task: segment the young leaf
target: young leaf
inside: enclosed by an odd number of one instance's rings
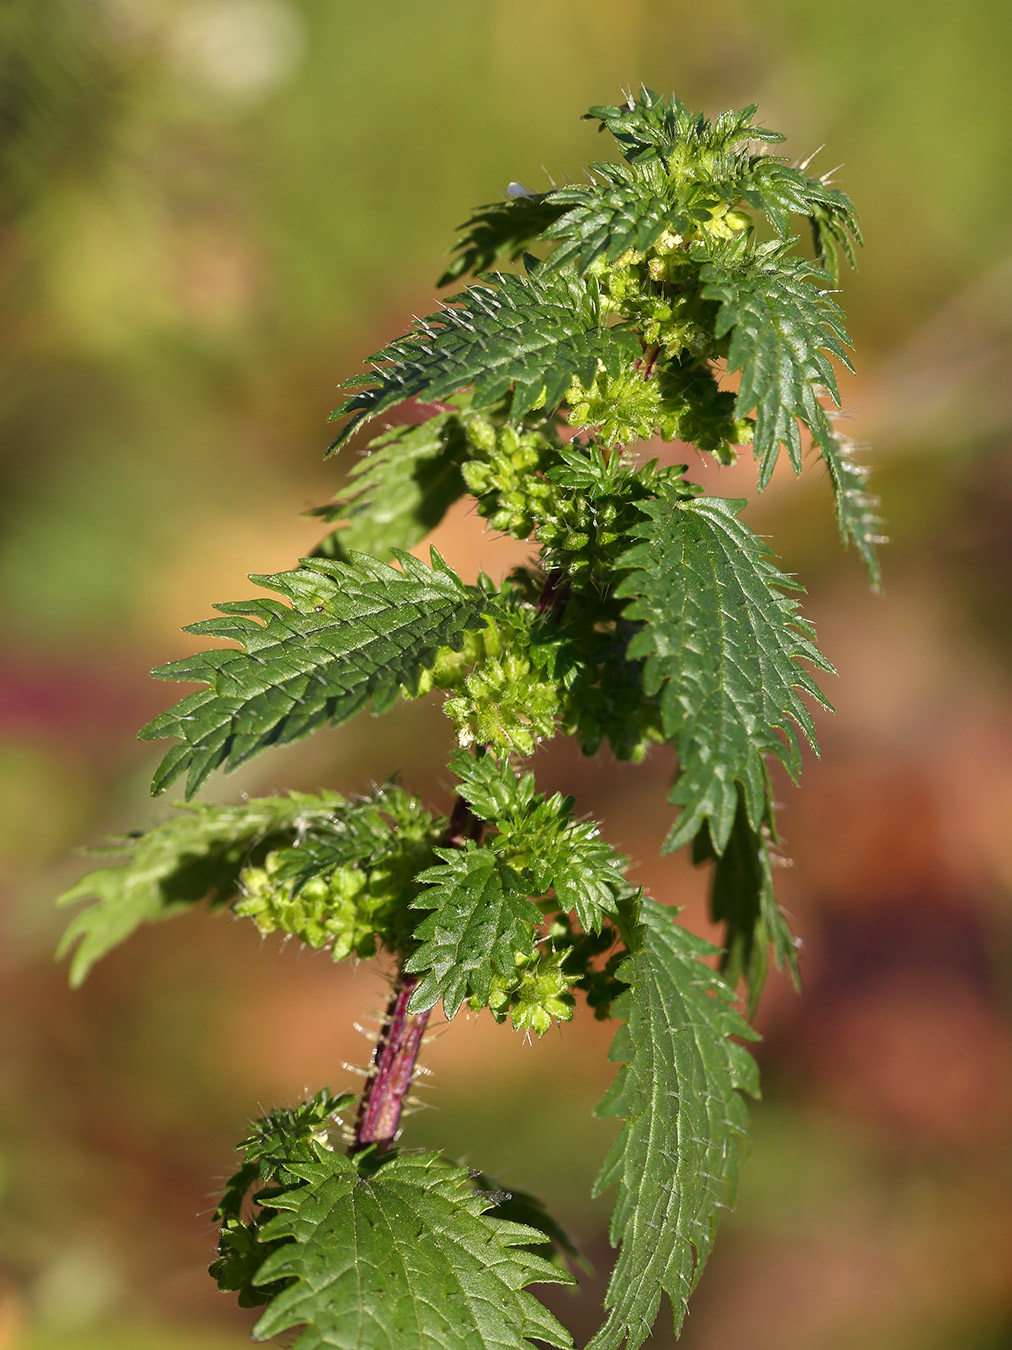
[[[759,488],[768,483],[783,443],[797,473],[802,469],[802,446],[797,418],[807,425],[821,446],[831,435],[828,420],[814,386],[824,387],[839,407],[839,395],[830,355],[837,357],[851,370],[845,349],[851,345],[844,326],[842,311],[830,296],[807,279],[816,269],[813,264],[787,254],[791,244],[774,241],[707,260],[700,270],[703,297],[720,302],[716,328],[717,338],[730,334],[728,370],[742,370],[736,406],[739,417],[756,410],[754,452],[760,463]]]
[[[627,162],[640,165],[659,159],[669,168],[677,160],[676,169],[702,161],[717,169],[721,157],[734,163],[733,152],[751,141],[776,142],[784,139],[782,135],[753,125],[757,105],[723,113],[712,123],[700,113],[694,114],[675,96],[665,99],[643,86],[637,98],[628,97],[625,105],[592,107],[585,115],[585,119],[596,120],[615,137]],[[684,147],[683,154],[677,155],[679,147]]]
[[[332,420],[351,415],[331,447],[337,450],[360,424],[413,396],[424,401],[441,400],[467,386],[474,386],[474,408],[488,407],[512,390],[509,415],[514,423],[539,406],[551,413],[562,401],[575,376],[589,386],[600,363],[611,372],[640,351],[633,333],[605,326],[596,280],[559,272],[547,275],[536,259],[526,259],[527,276],[500,274],[496,288],[482,283],[453,296],[445,308],[423,321],[420,328],[397,340],[372,357],[374,372],[345,382],[346,386],[365,385],[333,411]]]
[[[471,218],[460,227],[462,235],[454,246],[454,257],[436,284],[441,287],[468,274],[477,275],[490,269],[503,254],[511,262],[516,261],[521,255],[566,208],[556,203],[554,192],[517,195],[504,202],[487,204],[477,208]]]
[[[707,820],[716,851],[723,851],[733,826],[740,784],[752,826],[757,829],[769,806],[765,755],[774,755],[795,775],[800,767],[799,728],[815,746],[813,723],[798,690],[829,707],[801,660],[828,672],[833,669],[814,645],[812,626],[797,613],[797,603],[786,593],[801,589],[773,565],[766,544],[736,517],[745,501],[683,497],[677,487],[640,507],[647,517],[635,531],[639,541],[622,558],[619,565],[629,571],[615,593],[631,599],[625,616],[643,625],[629,645],[630,658],[645,657],[644,684],[648,694],[660,693],[664,731],[678,748],[679,770],[669,801],[684,808],[664,847],[670,852],[692,839]]]
[[[295,1326],[304,1328],[294,1344],[301,1350],[355,1346],[359,1350],[474,1350],[475,1346],[504,1350],[529,1350],[533,1338],[560,1347],[572,1346],[571,1336],[524,1288],[531,1283],[572,1283],[562,1271],[525,1248],[542,1240],[537,1230],[487,1215],[493,1198],[476,1193],[467,1170],[450,1166],[435,1153],[397,1156],[375,1168],[369,1160],[330,1153],[313,1162],[293,1162],[284,1170],[293,1186],[268,1201],[278,1212],[262,1230],[263,1241],[284,1241],[265,1260],[256,1278],[258,1283],[290,1281],[257,1322],[252,1335],[261,1341]]]
[[[862,558],[872,589],[878,592],[881,588],[881,572],[875,545],[886,542],[882,535],[882,520],[878,513],[880,505],[878,497],[865,491],[868,470],[856,461],[854,444],[835,432],[820,441],[819,448],[827,466],[834,489],[837,515],[841,536],[845,544],[853,543]]]
[[[777,969],[788,969],[796,987],[800,988],[797,944],[775,896],[770,850],[762,829],[756,830],[749,822],[744,802],[740,799],[731,835],[722,854],[717,855],[705,828],[693,842],[693,862],[714,862],[709,911],[714,922],[725,924],[724,950],[719,969],[727,984],[735,989],[744,980],[747,993],[747,1015],[751,1019],[755,1014],[768,971],[768,953],[772,946]]]
[[[617,1184],[618,1194],[610,1230],[611,1243],[621,1247],[606,1293],[607,1319],[587,1350],[637,1350],[652,1330],[663,1291],[671,1299],[677,1335],[684,1317],[685,1302],[695,1286],[712,1246],[718,1213],[733,1200],[740,1144],[747,1130],[747,1114],[741,1092],[759,1095],[753,1058],[729,1037],[756,1038],[732,1006],[733,994],[701,960],[716,950],[675,923],[673,912],[651,901],[643,902],[642,948],[622,965],[618,976],[631,986],[614,1005],[614,1015],[624,1019],[608,1057],[624,1064],[595,1114],[626,1119],[597,1180],[595,1195]]]
[[[194,624],[184,631],[239,641],[240,648],[214,649],[158,667],[152,674],[161,679],[202,681],[209,687],[190,695],[141,729],[140,739],[176,737],[183,741],[165,756],[151,788],[156,794],[187,770],[186,796],[191,796],[211,772],[223,765],[231,770],[265,748],[298,740],[322,725],[342,723],[372,700],[376,712],[391,705],[402,685],[410,687],[441,645],[459,646],[466,631],[479,629],[491,600],[465,585],[433,549],[431,568],[398,550],[402,571],[360,553],[349,564],[315,558],[294,571],[251,579],[289,599],[290,608],[275,600],[254,599],[215,606],[226,617]]]
[[[746,202],[763,210],[773,224],[781,239],[789,238],[791,213],[807,216],[812,223],[819,260],[824,263],[834,286],[838,278],[836,246],[842,247],[851,266],[855,266],[854,244],[863,242],[856,211],[846,194],[772,156],[758,156],[752,160],[750,172],[741,185],[741,193]]]
[[[450,763],[460,778],[458,790],[479,817],[494,824],[498,832],[489,847],[518,873],[529,895],[544,896],[552,889],[561,911],[574,911],[586,932],[600,932],[606,914],[612,914],[629,887],[623,878],[627,860],[600,837],[594,824],[573,819],[573,799],[557,793],[547,799],[536,791],[532,772],[517,777],[507,760],[498,765],[490,754],[480,758],[458,753]]]
[[[469,450],[459,415],[444,412],[418,425],[393,427],[370,443],[369,454],[353,467],[347,484],[332,504],[313,512],[324,520],[346,522],[318,545],[313,556],[338,558],[348,562],[351,552],[360,551],[388,560],[396,549],[411,549],[440,523],[449,507],[467,491],[460,470]]]
[[[214,903],[225,903],[234,895],[240,870],[256,858],[289,839],[311,822],[328,818],[343,805],[343,798],[330,792],[315,796],[292,793],[287,796],[251,800],[237,806],[197,804],[143,834],[122,836],[96,852],[127,857],[124,864],[90,872],[56,902],[62,906],[89,900],[93,902],[75,916],[61,938],[57,956],[73,952],[69,982],[77,988],[98,960],[142,925],[170,917],[207,898]]]
[[[660,174],[638,175],[625,166],[616,164],[596,164],[592,170],[599,182],[560,189],[553,196],[553,200],[568,207],[565,213],[544,231],[543,239],[562,241],[545,263],[546,270],[553,271],[570,263],[582,274],[599,256],[611,263],[630,250],[646,253],[665,231],[682,232],[689,228],[690,220],[686,213],[694,203]]]
[[[494,972],[511,979],[516,970],[515,956],[533,957],[533,931],[542,921],[542,914],[530,900],[522,877],[498,855],[469,841],[464,849],[436,849],[444,864],[423,871],[417,879],[426,885],[411,907],[434,911],[419,923],[414,936],[423,944],[408,960],[403,969],[423,976],[412,997],[409,1012],[422,1012],[442,998],[445,1016],[452,1020],[465,997],[472,995],[487,1004]]]

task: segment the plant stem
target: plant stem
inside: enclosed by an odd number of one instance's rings
[[[407,973],[399,967],[387,1008],[382,1029],[374,1051],[365,1087],[360,1101],[353,1141],[348,1151],[353,1154],[375,1144],[379,1152],[387,1152],[393,1145],[399,1131],[404,1102],[412,1084],[417,1060],[431,1008],[419,1013],[409,1013],[408,1004],[420,978],[416,975]],[[461,848],[467,839],[476,837],[482,827],[464,799],[457,796],[444,837],[444,846]]]

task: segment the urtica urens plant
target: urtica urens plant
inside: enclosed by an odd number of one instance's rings
[[[757,1070],[746,1046],[769,955],[797,976],[796,946],[773,893],[776,846],[769,760],[797,775],[803,740],[815,744],[808,700],[826,705],[810,670],[830,671],[768,546],[739,518],[744,502],[707,495],[678,467],[636,458],[637,441],[674,441],[727,465],[750,443],[763,489],[783,448],[800,473],[805,428],[834,489],[840,529],[878,585],[876,504],[829,411],[849,343],[835,299],[838,248],[852,261],[859,226],[846,195],[764,148],[783,138],[754,124],[755,107],[709,120],[647,90],[586,115],[611,134],[621,159],[591,164],[585,182],[534,194],[518,186],[466,222],[443,283],[474,273],[478,279],[376,355],[337,410],[336,451],[367,423],[403,406],[403,419],[376,436],[323,517],[336,527],[294,571],[251,578],[278,597],[231,601],[187,632],[235,641],[161,667],[155,676],[202,685],[140,731],[142,739],[175,739],[154,777],[155,794],[184,774],[188,800],[212,773],[360,714],[439,692],[460,744],[449,764],[458,798],[445,818],[393,781],[358,798],[292,793],[228,805],[194,804],[144,834],[115,840],[107,849],[127,861],[90,873],[62,899],[86,902],[63,938],[74,982],[135,929],[204,901],[342,959],[386,954],[394,988],[362,1092],[317,1095],[254,1123],[217,1211],[221,1238],[211,1274],[245,1306],[264,1306],[253,1335],[260,1340],[297,1326],[299,1349],[571,1345],[571,1337],[525,1286],[567,1280],[568,1242],[539,1205],[436,1153],[398,1150],[401,1114],[431,1011],[481,1010],[529,1035],[570,1019],[581,996],[597,1018],[618,1022],[611,1058],[621,1066],[597,1113],[623,1121],[596,1188],[617,1193],[610,1233],[618,1252],[593,1350],[641,1346],[667,1293],[678,1330],[733,1188]],[[719,953],[625,879],[626,861],[570,797],[542,795],[521,762],[556,734],[636,762],[657,742],[677,749],[668,851],[686,847],[712,870],[712,915],[725,934]],[[533,560],[502,579],[466,584],[433,549],[429,564],[408,553],[467,494],[492,529],[532,543]]]

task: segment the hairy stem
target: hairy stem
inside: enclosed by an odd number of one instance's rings
[[[353,1141],[348,1151],[353,1154],[374,1145],[383,1153],[391,1148],[398,1134],[405,1100],[412,1084],[418,1056],[431,1010],[415,1014],[409,1013],[408,1004],[420,977],[399,968],[387,1007],[381,1032],[374,1051],[364,1091],[360,1100]],[[483,824],[475,817],[464,799],[457,796],[444,837],[445,847],[462,847],[467,839],[477,837]]]

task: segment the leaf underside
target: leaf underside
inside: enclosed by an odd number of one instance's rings
[[[402,686],[410,687],[440,645],[458,646],[466,631],[481,628],[488,600],[466,587],[433,549],[431,570],[409,554],[396,553],[403,571],[360,553],[349,563],[314,558],[295,571],[251,579],[289,599],[291,605],[260,598],[215,606],[225,617],[192,625],[184,631],[239,641],[239,648],[213,649],[163,666],[152,672],[161,679],[201,681],[207,685],[149,723],[140,733],[142,740],[176,736],[182,742],[167,754],[155,776],[152,791],[158,793],[182,773],[187,772],[186,796],[191,796],[212,771],[222,766],[232,770],[263,749],[300,739],[322,725],[341,723],[371,703],[377,712],[391,705]]]
[[[248,864],[255,849],[264,852],[315,820],[326,819],[344,802],[337,794],[326,793],[316,796],[292,793],[286,796],[250,800],[236,807],[199,803],[141,835],[120,837],[96,852],[127,859],[121,865],[99,869],[86,875],[56,902],[62,906],[89,900],[93,901],[73,918],[59,942],[58,958],[71,952],[70,983],[77,988],[95,963],[142,925],[166,919],[206,899],[224,903],[235,893],[239,872]]]
[[[333,503],[313,513],[326,520],[345,522],[317,546],[313,556],[338,558],[347,562],[353,552],[365,552],[388,561],[396,549],[408,550],[421,541],[440,523],[449,507],[466,492],[460,469],[468,451],[463,428],[456,412],[436,416],[416,426],[397,426],[371,442],[368,454],[354,466],[344,489]]]
[[[651,901],[643,901],[643,947],[619,969],[619,977],[632,987],[614,1004],[614,1015],[624,1019],[608,1057],[623,1064],[595,1114],[626,1119],[597,1180],[595,1194],[619,1186],[609,1237],[620,1249],[605,1298],[607,1319],[587,1350],[637,1350],[652,1330],[663,1292],[670,1297],[677,1335],[684,1319],[685,1307],[711,1249],[719,1212],[734,1200],[739,1148],[748,1127],[742,1091],[758,1096],[756,1067],[749,1053],[729,1037],[756,1038],[733,1008],[733,992],[701,961],[716,950],[675,923],[672,911]]]

